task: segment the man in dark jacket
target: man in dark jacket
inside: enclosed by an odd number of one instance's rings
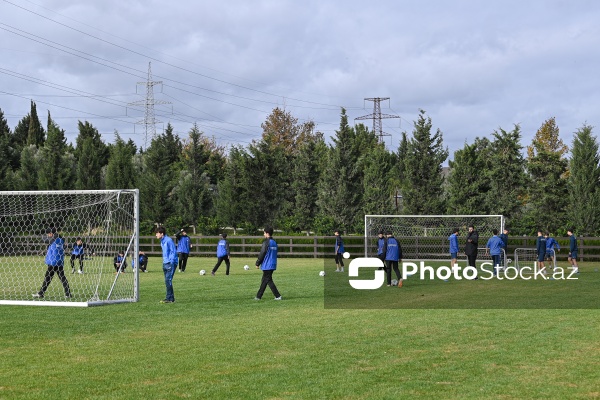
[[[468,233],[466,238],[465,253],[468,259],[468,266],[477,267],[476,260],[478,252],[478,240],[479,236],[477,231],[475,230],[473,225],[469,225],[468,229]]]

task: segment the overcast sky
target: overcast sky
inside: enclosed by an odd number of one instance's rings
[[[155,101],[171,103],[155,105],[159,133],[169,121],[179,136],[185,139],[194,122],[221,145],[247,144],[261,136],[261,124],[276,106],[284,107],[301,121],[312,120],[328,139],[339,126],[340,107],[346,107],[350,121],[373,112],[373,102],[363,100],[368,97],[391,97],[380,105],[382,113],[402,116],[383,121],[386,145],[396,150],[403,130],[410,133],[420,108],[426,111],[451,153],[499,128],[509,130],[520,123],[525,147],[544,121],[555,116],[564,144],[571,145],[574,132],[585,123],[597,127],[600,117],[600,2],[579,0],[557,1],[441,1],[355,1],[304,1],[101,0],[0,0],[0,106],[12,129],[29,111],[31,99],[35,101],[40,118],[45,125],[48,110],[72,143],[77,135],[77,120],[89,121],[101,132],[106,142],[114,142],[114,132],[143,146],[145,139],[144,117],[144,106],[127,106],[145,100],[147,74],[150,61],[153,75]],[[362,121],[372,128],[372,120]]]

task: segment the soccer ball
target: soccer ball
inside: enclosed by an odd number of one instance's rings
[[[319,276],[323,277],[324,275],[325,277],[325,271],[320,271]]]
[[[512,263],[512,259],[508,258],[507,260],[507,264],[508,264]]]
[[[206,273],[207,272],[203,269],[204,270],[200,270],[199,274],[201,275],[205,275]]]
[[[391,281],[391,285],[393,286],[397,286],[398,284],[398,280],[395,279]]]
[[[245,269],[243,270],[247,270],[246,271],[250,269],[251,268],[247,265],[246,264],[243,268]]]

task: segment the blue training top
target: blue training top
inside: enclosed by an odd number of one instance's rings
[[[178,261],[178,257],[173,240],[168,236],[164,235],[161,239],[161,244],[163,259],[163,264],[169,263],[177,265]]]
[[[398,261],[401,257],[401,250],[398,242],[395,237],[391,236],[387,238],[387,246],[386,261]]]
[[[504,242],[498,236],[494,235],[488,241],[485,247],[490,249],[490,255],[500,255],[502,251],[501,251],[504,246]]]
[[[459,248],[458,237],[456,234],[453,234],[449,236],[448,239],[450,242],[450,250],[449,248],[450,253],[457,253],[459,252]]]
[[[177,252],[182,253],[190,253],[190,238],[187,236],[182,235],[178,240],[177,248]]]
[[[52,239],[48,247],[47,252],[45,259],[45,263],[50,266],[64,266],[64,240],[60,236],[56,236],[56,237]]]

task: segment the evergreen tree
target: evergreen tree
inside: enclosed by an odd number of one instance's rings
[[[298,231],[309,231],[314,228],[314,219],[317,213],[318,185],[322,170],[321,165],[327,150],[322,134],[316,137],[315,140],[307,140],[300,144],[298,150],[294,163],[294,177],[292,185],[292,189],[294,193],[294,204],[292,218],[294,226]]]
[[[212,202],[209,185],[209,179],[205,171],[206,165],[210,158],[211,153],[206,139],[195,123],[193,127],[190,131],[188,140],[183,145],[183,149],[181,155],[181,163],[182,167],[178,181],[173,191],[173,195],[176,213],[180,216],[185,224],[195,224],[202,215],[207,216],[211,213]]]
[[[40,165],[38,175],[38,186],[40,190],[65,190],[72,189],[74,180],[72,164],[68,163],[70,160],[66,154],[67,146],[66,142],[65,131],[59,128],[57,124],[53,121],[48,112],[48,126],[47,124],[48,136],[44,144],[40,149]]]
[[[363,160],[362,164],[364,173],[363,180],[362,210],[361,215],[372,214],[384,215],[393,213],[395,208],[393,197],[398,182],[393,176],[396,155],[389,153],[386,149],[383,143],[376,144],[371,151],[363,156]]]
[[[425,116],[425,111],[421,110],[418,119],[414,124],[413,136],[410,140],[404,166],[405,170],[405,175],[402,187],[404,213],[417,215],[440,214],[444,212],[446,208],[443,188],[444,180],[442,173],[442,163],[448,158],[448,150],[444,148],[442,134],[439,128],[433,135],[431,131],[432,127],[431,118]]]
[[[237,147],[232,147],[225,168],[224,176],[218,183],[218,195],[216,203],[216,208],[218,220],[222,223],[227,226],[233,227],[235,233],[239,227],[243,226],[249,214],[248,207],[253,202],[250,182],[246,166],[249,156],[243,148]]]
[[[569,206],[568,206],[570,221],[581,235],[600,235],[600,156],[598,140],[592,134],[592,127],[585,124],[575,132],[571,154],[569,184]]]
[[[107,167],[105,180],[107,189],[128,189],[136,187],[136,176],[133,164],[134,151],[131,146],[123,141],[118,132],[115,132],[115,144],[111,148],[110,156]]]
[[[493,155],[492,162],[489,167],[489,174],[491,185],[491,189],[488,193],[487,200],[489,207],[490,213],[504,215],[508,221],[519,216],[525,203],[526,189],[528,185],[527,176],[525,172],[525,162],[522,152],[520,125],[515,125],[513,130],[509,132],[502,129],[493,133],[494,141],[492,142],[491,151]]]
[[[22,149],[20,161],[21,168],[16,172],[15,183],[15,189],[25,191],[38,190],[38,176],[39,154],[39,149],[34,145],[29,145]]]
[[[490,212],[486,201],[486,197],[489,193],[491,184],[488,172],[490,168],[491,152],[491,142],[486,138],[481,139],[477,137],[472,145],[465,144],[464,148],[455,152],[454,156],[454,160],[449,162],[450,171],[448,179],[448,214],[467,215],[486,214]]]
[[[75,156],[77,160],[76,177],[76,189],[83,190],[95,190],[102,188],[102,176],[101,171],[104,166],[108,164],[109,152],[109,148],[104,143],[97,129],[88,122],[83,123],[79,120],[78,124],[79,132],[76,142]]]
[[[527,212],[529,219],[534,225],[530,227],[532,235],[538,229],[555,233],[559,228],[563,228],[566,221],[565,216],[568,196],[567,187],[567,167],[568,163],[565,155],[568,149],[559,137],[559,130],[553,117],[544,122],[536,134],[528,150],[527,169],[531,182],[529,186]]]
[[[38,117],[37,112],[36,104],[32,101],[31,102],[30,119],[28,127],[27,140],[27,145],[34,145],[38,148],[42,146],[45,140],[45,133],[41,123]]]
[[[172,126],[168,124],[165,132],[153,138],[150,146],[143,155],[143,163],[142,172],[138,183],[142,194],[140,200],[140,206],[142,218],[151,221],[161,223],[165,223],[169,217],[174,216],[174,208],[171,197],[176,178],[175,169],[179,160],[181,149],[181,144],[178,137],[174,135]]]
[[[12,184],[9,178],[11,174],[12,170],[10,162],[6,162],[11,159],[12,155],[11,141],[12,135],[6,119],[3,112],[0,108],[0,158],[5,161],[0,164],[0,190],[4,191],[12,189]]]
[[[362,209],[360,201],[363,182],[360,178],[361,174],[357,153],[358,147],[355,140],[356,136],[353,128],[348,125],[348,118],[346,114],[346,110],[342,108],[341,112],[340,125],[333,140],[334,145],[330,150],[329,161],[319,186],[318,206],[321,218],[332,218],[338,229],[344,231],[353,230]]]

